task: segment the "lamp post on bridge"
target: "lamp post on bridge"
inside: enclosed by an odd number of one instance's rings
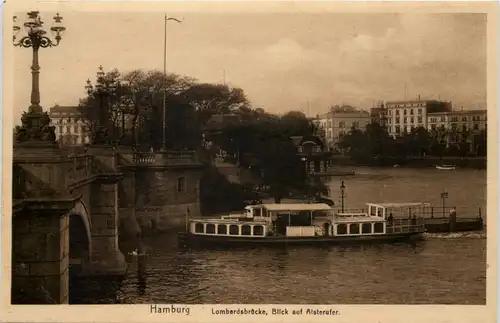
[[[54,127],[50,127],[50,118],[40,105],[39,75],[40,65],[39,67],[38,53],[40,48],[45,48],[58,46],[66,29],[62,24],[62,18],[58,13],[53,17],[54,23],[50,29],[53,34],[54,38],[52,39],[46,36],[46,32],[43,27],[43,22],[38,11],[31,11],[27,13],[27,19],[23,25],[26,31],[27,35],[17,40],[17,36],[22,29],[17,22],[17,16],[13,16],[13,45],[17,47],[32,48],[32,64],[31,68],[32,78],[31,103],[27,113],[24,113],[21,119],[22,125],[16,134],[16,142],[37,141],[55,142],[55,138]]]
[[[341,184],[340,188],[341,194],[341,211],[343,214],[344,210],[344,200],[345,188],[344,181],[342,181]]]
[[[109,144],[108,129],[109,125],[111,98],[115,93],[117,85],[114,79],[106,80],[104,71],[102,66],[99,66],[96,75],[96,82],[95,87],[92,83],[89,78],[86,82],[85,89],[89,97],[94,97],[98,102],[99,106],[97,126],[92,130],[92,144]],[[115,135],[113,139],[116,140],[116,127],[113,127]]]

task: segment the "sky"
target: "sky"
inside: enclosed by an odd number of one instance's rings
[[[370,13],[223,13],[190,11],[173,15],[183,23],[168,22],[167,39],[167,71],[194,77],[201,82],[223,83],[224,79],[230,86],[243,88],[254,108],[262,108],[275,114],[297,109],[311,116],[328,111],[329,105],[348,104],[368,111],[376,100],[395,100],[414,99],[419,95],[423,99],[439,99],[452,101],[455,109],[486,109],[486,14],[392,14]],[[47,109],[54,105],[76,105],[84,95],[84,87],[86,79],[94,80],[98,65],[102,65],[106,71],[116,68],[123,72],[135,69],[163,69],[164,12],[90,12],[60,11],[67,29],[59,46],[39,50],[41,105]],[[15,47],[14,52],[14,123],[18,124],[21,113],[28,108],[31,88],[31,50]],[[42,12],[41,16],[48,28],[54,12]],[[25,15],[19,13],[20,23]]]

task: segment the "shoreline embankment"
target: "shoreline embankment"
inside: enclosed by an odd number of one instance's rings
[[[396,165],[412,168],[427,168],[434,167],[438,165],[454,165],[459,168],[482,169],[487,169],[487,161],[486,157],[436,157],[432,156],[420,157],[413,157],[399,158],[395,157],[379,159],[374,158],[372,159],[361,161],[350,158],[352,157],[341,155],[335,155],[331,157],[334,165],[356,167],[356,166],[379,167],[392,167]]]

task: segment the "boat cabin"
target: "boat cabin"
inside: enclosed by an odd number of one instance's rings
[[[428,213],[430,205],[429,203],[422,203],[412,202],[406,203],[367,203],[368,214],[372,216],[378,216],[387,219],[392,215],[392,218],[419,218],[423,217]]]
[[[245,208],[243,214],[222,216],[218,219],[193,219],[189,221],[189,231],[194,234],[201,235],[219,235],[239,237],[264,237],[269,235],[300,236],[312,236],[316,235],[316,229],[315,222],[319,219],[328,217],[331,207],[326,204],[320,203],[314,204],[270,204],[250,205]],[[330,219],[329,223],[331,223],[331,214]]]
[[[367,203],[368,213],[371,216],[375,216],[383,218],[387,224],[386,233],[392,233],[417,232],[421,232],[425,231],[424,216],[429,213],[430,203],[415,203],[411,202],[409,203]]]
[[[363,213],[357,212],[355,213],[337,213],[335,219],[335,225],[334,227],[335,231],[331,233],[336,236],[348,236],[371,235],[377,235],[386,234],[386,221],[383,217],[370,215],[367,213]]]
[[[193,219],[189,221],[189,232],[198,235],[208,235],[255,238],[262,238],[270,236],[281,237],[348,236],[381,235],[398,232],[412,232],[420,223],[415,217],[403,219],[389,219],[389,210],[404,205],[392,203],[378,204],[368,203],[368,212],[342,213],[335,214],[333,209],[329,205],[321,203],[301,204],[270,204],[250,205],[246,207],[242,214],[222,216],[218,218],[207,218]],[[405,206],[414,209],[425,204],[410,204],[406,203]]]
[[[190,232],[197,235],[210,235],[242,237],[263,237],[267,235],[269,224],[264,221],[242,221],[238,218],[222,219],[199,219],[191,220],[189,226]]]

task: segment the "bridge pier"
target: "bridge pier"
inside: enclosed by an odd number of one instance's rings
[[[68,303],[69,283],[69,273],[68,269],[69,257],[69,225],[67,207],[51,205],[50,212],[38,210],[29,210],[30,206],[17,215],[13,223],[12,270],[12,280],[11,299],[13,304],[19,303],[44,304],[63,304]],[[70,199],[67,204],[71,205],[72,201]]]
[[[65,164],[66,160],[56,145],[51,142],[27,142],[15,146],[14,153],[13,184],[13,206],[12,229],[13,238],[12,249],[12,277],[11,300],[12,304],[62,304],[68,302],[69,284],[69,274],[68,270],[69,256],[69,211],[73,208],[76,198],[67,193],[64,182],[65,168],[60,166]]]
[[[81,276],[100,276],[100,275],[121,277],[125,275],[127,266],[124,255],[119,249],[118,236],[119,223],[118,204],[118,183],[122,177],[122,173],[117,173],[116,166],[117,153],[110,146],[93,146],[89,151],[95,156],[99,171],[91,184],[90,191],[90,199],[92,219],[91,236],[92,242],[91,259],[89,263],[83,266]]]

